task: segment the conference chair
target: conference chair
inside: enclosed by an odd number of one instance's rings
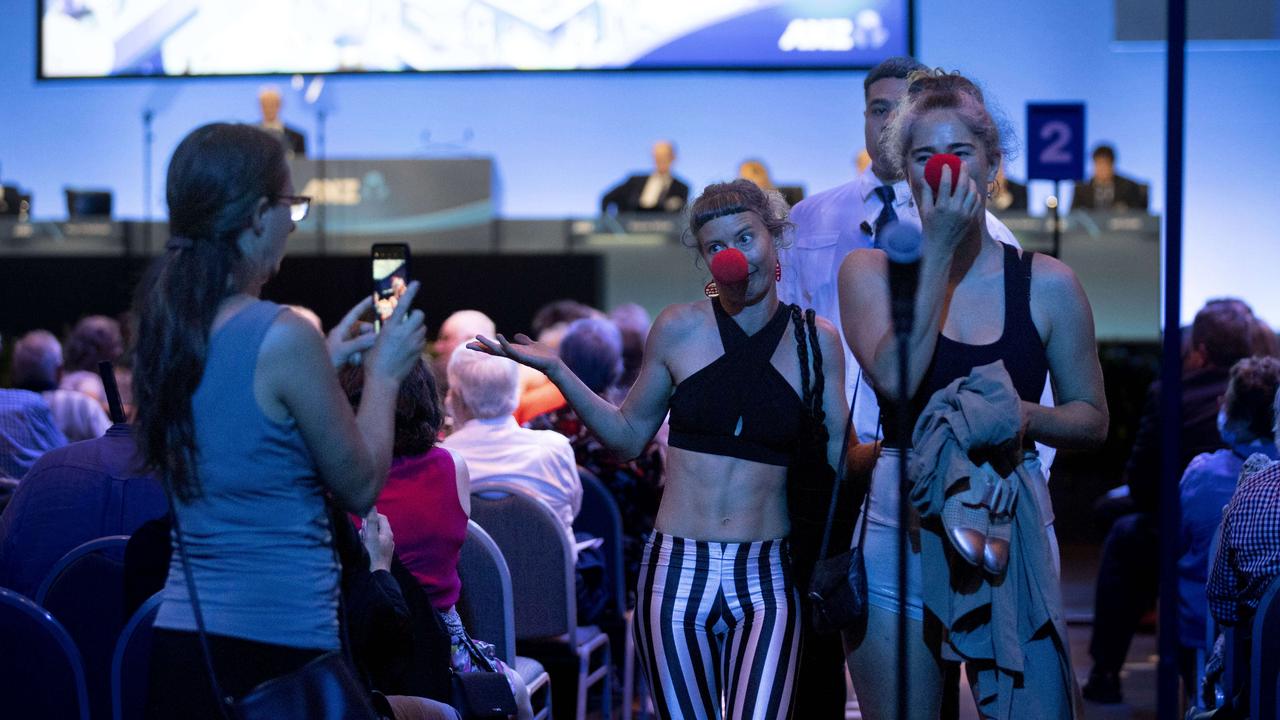
[[[589,687],[599,682],[602,687],[602,715],[605,720],[611,718],[610,665],[609,637],[596,626],[579,627],[576,620],[576,583],[572,549],[555,512],[532,492],[514,482],[486,481],[472,484],[472,518],[486,530],[501,550],[510,570],[514,601],[515,638],[530,644],[569,649],[578,659],[576,718],[585,720]]]
[[[456,608],[471,637],[493,644],[498,658],[514,668],[525,682],[529,691],[537,720],[551,717],[551,694],[550,677],[541,664],[532,658],[515,655],[514,605],[511,579],[506,562],[497,545],[484,529],[474,521],[470,520],[457,569],[463,586]]]
[[[1250,715],[1256,720],[1275,720],[1280,717],[1280,577],[1276,577],[1270,583],[1259,604],[1252,622],[1252,640],[1250,670]]]
[[[0,638],[4,638],[4,647],[0,654],[0,707],[5,717],[51,720],[90,720],[88,693],[79,651],[61,624],[32,601],[11,590],[0,588]]]
[[[92,717],[105,720],[110,714],[111,699],[109,678],[112,654],[117,638],[127,619],[124,609],[124,551],[130,536],[116,535],[88,541],[72,549],[53,566],[36,593],[35,602],[58,619],[74,641],[81,655],[88,688]]]
[[[633,712],[632,707],[637,690],[635,686],[637,656],[634,639],[634,610],[628,609],[625,566],[623,550],[623,522],[617,502],[604,483],[589,470],[579,465],[578,470],[583,490],[582,504],[574,523],[574,529],[603,539],[602,551],[605,557],[606,581],[613,593],[615,613],[623,624],[623,647],[621,675],[623,684],[621,720],[631,720]],[[648,708],[648,694],[641,675],[642,708]]]
[[[142,604],[128,621],[115,644],[110,670],[112,709],[112,720],[141,720],[145,714],[148,688],[151,648],[154,623],[162,600],[162,592],[157,592]]]

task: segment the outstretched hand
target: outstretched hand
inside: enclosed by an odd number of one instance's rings
[[[521,332],[513,337],[514,342],[508,341],[502,334],[498,334],[496,341],[478,334],[475,340],[466,345],[469,349],[497,356],[505,357],[549,375],[560,362],[557,351],[548,345],[533,340]]]

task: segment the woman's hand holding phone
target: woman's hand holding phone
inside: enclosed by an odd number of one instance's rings
[[[418,281],[410,283],[391,315],[383,324],[363,362],[367,380],[377,379],[390,381],[397,386],[407,375],[419,358],[424,348],[426,333],[424,314],[421,310],[412,309],[413,300],[421,286]]]
[[[365,321],[360,321],[360,317],[366,314],[372,305],[372,297],[366,297],[354,306],[328,334],[326,341],[334,367],[339,369],[348,363],[359,366],[361,359],[361,354],[373,346],[376,340],[372,324]]]

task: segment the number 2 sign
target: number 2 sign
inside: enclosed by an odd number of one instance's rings
[[[1027,133],[1028,179],[1067,180],[1082,180],[1084,175],[1084,103],[1028,103],[1027,108]]]

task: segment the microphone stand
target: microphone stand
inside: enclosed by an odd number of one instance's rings
[[[316,173],[319,181],[317,186],[320,190],[316,205],[316,227],[317,249],[320,255],[326,255],[326,210],[327,206],[326,165],[327,152],[325,131],[327,114],[325,109],[317,102],[316,107],[317,147],[317,156]]]
[[[143,169],[142,182],[143,204],[143,224],[144,252],[150,252],[152,245],[152,154],[154,138],[153,128],[154,110],[149,107],[142,111],[143,137]],[[126,233],[125,249],[127,257],[132,256],[133,251],[131,234]]]
[[[898,354],[898,366],[897,419],[900,456],[898,466],[899,496],[898,573],[898,588],[897,643],[898,649],[896,718],[908,718],[909,692],[908,684],[910,663],[908,658],[909,648],[908,640],[907,595],[908,574],[907,570],[910,515],[908,504],[909,487],[908,456],[912,426],[910,415],[910,397],[907,389],[909,381],[909,350],[912,318],[909,313],[904,324],[895,323],[894,331]]]

